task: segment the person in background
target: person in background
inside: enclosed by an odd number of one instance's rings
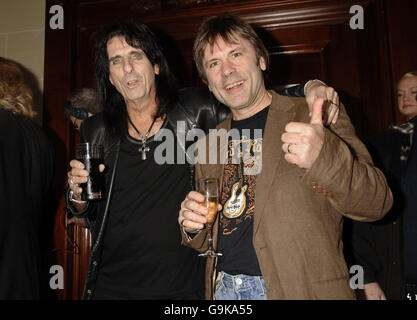
[[[376,135],[367,140],[367,145],[376,166],[380,168],[386,176],[395,199],[393,207],[383,220],[373,223],[352,222],[352,237],[353,263],[364,267],[364,290],[365,298],[369,300],[402,299],[408,299],[417,300],[417,177],[417,149],[414,145],[417,138],[417,130],[415,129],[417,121],[417,71],[412,71],[402,76],[397,85],[397,100],[399,113],[404,116],[406,122],[398,126],[392,125],[390,130]]]
[[[39,126],[31,120],[36,114],[33,110],[33,94],[26,81],[24,68],[16,62],[0,57],[0,299],[40,299],[40,280],[42,261],[41,255],[42,251],[44,234],[41,229],[48,214],[48,198],[52,194],[50,188],[54,170],[54,154],[53,147],[47,136]]]
[[[382,218],[392,205],[392,195],[382,172],[373,166],[371,158],[365,147],[355,135],[355,131],[343,107],[337,123],[328,127],[323,126],[323,99],[315,100],[310,118],[305,99],[286,97],[266,89],[263,74],[268,68],[268,53],[261,40],[247,23],[236,16],[225,14],[207,19],[200,28],[194,43],[193,52],[199,75],[217,99],[232,110],[230,116],[205,138],[198,141],[197,152],[196,178],[217,178],[220,182],[220,211],[213,225],[213,247],[223,255],[217,258],[208,256],[206,268],[206,298],[220,300],[315,299],[355,299],[354,293],[349,284],[349,274],[343,254],[342,229],[344,216],[363,221],[375,221]],[[178,218],[184,244],[202,252],[206,251],[210,242],[206,226],[208,209],[201,204],[205,199],[201,193],[190,191],[182,203]],[[226,161],[213,163],[209,157],[213,154]]]
[[[91,88],[82,88],[71,93],[68,97],[65,107],[64,112],[65,116],[73,125],[75,129],[79,130],[81,125],[82,121],[93,115],[98,113],[102,111],[102,107],[98,102],[97,94],[95,90]]]
[[[73,92],[69,95],[65,106],[64,113],[66,119],[71,122],[74,129],[79,131],[82,122],[89,117],[102,111],[102,108],[98,101],[97,93],[94,89],[90,88],[83,88]],[[87,218],[81,218],[72,216],[67,220],[67,224],[75,224],[81,227],[92,229],[95,225]]]

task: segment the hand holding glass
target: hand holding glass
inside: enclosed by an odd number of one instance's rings
[[[219,198],[219,183],[218,179],[212,178],[207,178],[205,179],[199,179],[197,185],[197,191],[205,197],[205,200],[199,204],[204,206],[208,209],[208,213],[206,216],[207,221],[206,226],[208,233],[208,237],[209,245],[208,250],[204,253],[198,255],[206,257],[209,256],[214,257],[223,255],[221,253],[217,253],[213,250],[213,246],[212,231],[213,224],[217,216],[217,210]]]
[[[76,153],[77,155],[77,160],[81,161],[85,166],[85,168],[89,173],[88,179],[86,183],[80,185],[83,191],[81,195],[81,200],[98,200],[102,198],[102,175],[99,170],[99,164],[103,162],[103,148],[101,145],[86,143],[82,143],[77,145]]]

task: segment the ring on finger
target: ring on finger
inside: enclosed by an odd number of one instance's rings
[[[70,184],[75,184],[71,176],[69,183],[70,181]]]
[[[291,144],[289,143],[287,147],[287,153],[291,154],[291,152],[290,148]]]

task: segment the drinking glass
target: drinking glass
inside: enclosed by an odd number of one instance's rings
[[[87,143],[82,143],[77,145],[76,150],[76,154],[77,160],[81,161],[85,166],[85,168],[89,173],[88,179],[86,183],[79,185],[82,189],[81,199],[86,201],[87,200],[98,200],[102,198],[102,175],[99,170],[99,164],[103,162],[103,149],[102,145]]]
[[[206,252],[198,255],[205,257],[211,256],[210,257],[222,256],[222,254],[214,251],[212,241],[213,243],[212,234],[212,228],[218,212],[217,210],[219,199],[219,180],[215,178],[207,178],[203,179],[199,179],[197,185],[197,191],[206,197],[204,201],[199,203],[207,208],[208,208],[208,213],[206,216],[207,221],[206,226],[208,232],[208,236],[209,246]]]

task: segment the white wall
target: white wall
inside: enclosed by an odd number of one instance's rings
[[[34,74],[39,86],[40,91],[43,92],[44,66],[45,30],[45,0],[0,0],[0,56],[14,60],[20,63]],[[35,108],[38,114],[36,121],[41,124],[42,114],[42,102],[35,98]]]

